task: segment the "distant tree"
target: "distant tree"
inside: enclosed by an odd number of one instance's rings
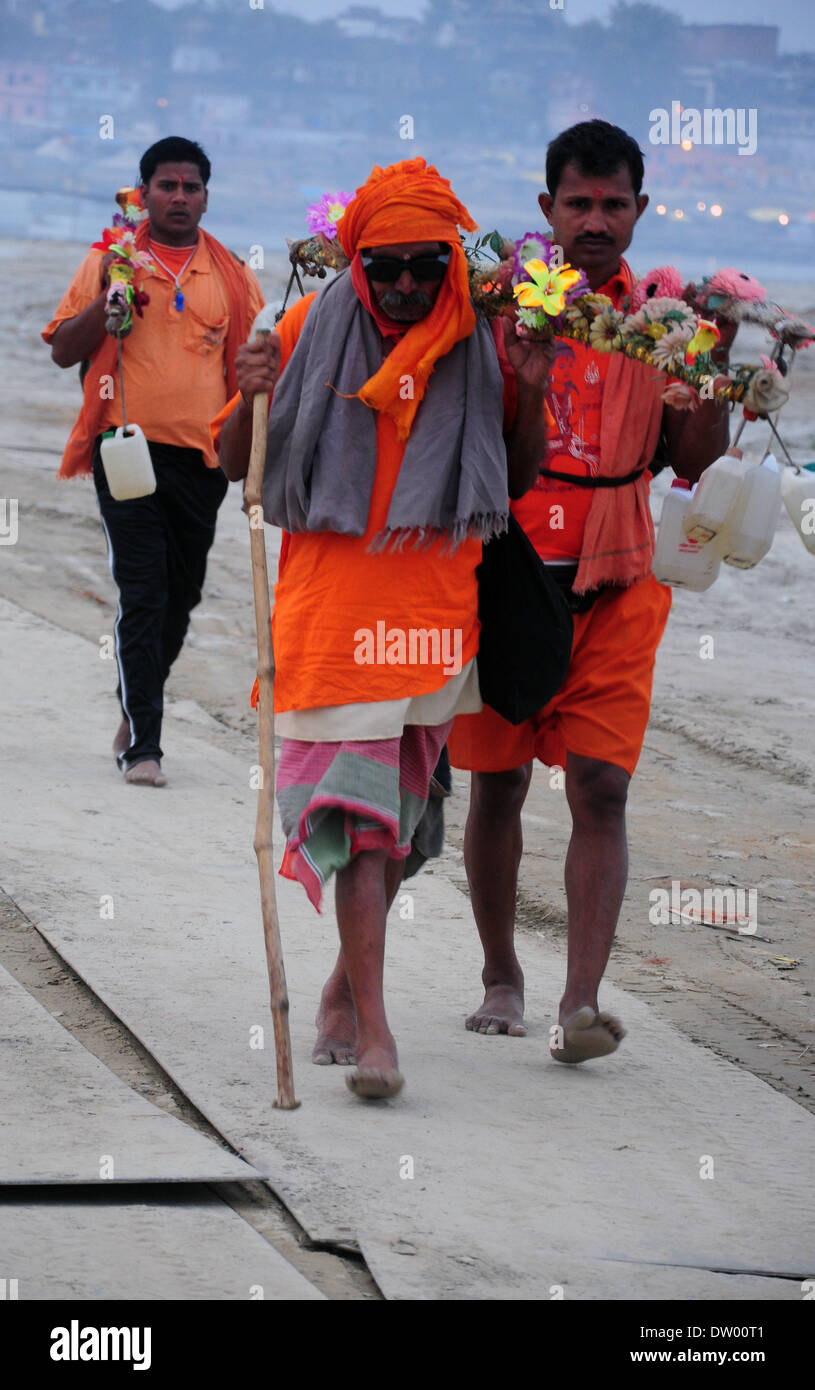
[[[683,49],[683,22],[679,16],[655,4],[618,0],[610,12],[606,35],[604,61],[592,68],[598,87],[608,106],[604,116],[627,129],[637,138],[641,139],[648,133],[648,112],[656,106],[669,108],[672,99],[681,99],[681,69]],[[591,36],[592,44],[597,42],[596,31]]]

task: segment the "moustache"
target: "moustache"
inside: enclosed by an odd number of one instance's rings
[[[423,291],[418,290],[405,294],[394,291],[384,292],[379,301],[380,305],[385,310],[395,308],[418,306],[430,308],[432,304],[430,296]]]

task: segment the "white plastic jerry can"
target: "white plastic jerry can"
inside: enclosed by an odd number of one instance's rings
[[[775,457],[771,454],[758,466],[747,470],[740,490],[728,519],[723,547],[723,558],[726,564],[742,569],[752,568],[765,556],[771,547],[779,516],[781,497],[781,481]]]
[[[114,436],[102,439],[100,449],[101,459],[110,492],[114,500],[125,500],[149,495],[156,490],[156,478],[147,442],[140,427],[135,424],[129,424],[126,435],[122,426],[117,428]]]
[[[811,553],[815,554],[815,463],[811,463],[800,468],[785,467],[781,475],[781,493],[784,504],[805,546]]]
[[[742,485],[746,470],[741,449],[730,447],[703,471],[695,490],[684,521],[685,535],[703,545],[722,533],[726,526],[729,514]]]
[[[681,587],[700,592],[710,588],[719,573],[721,553],[718,543],[703,545],[686,537],[684,530],[685,519],[692,502],[692,495],[688,481],[676,478],[664,499],[654,554],[653,573],[658,581],[676,587]]]

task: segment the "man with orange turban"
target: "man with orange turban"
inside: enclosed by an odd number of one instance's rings
[[[251,435],[251,403],[256,392],[272,392],[263,496],[265,520],[284,529],[273,615],[276,723],[283,738],[277,773],[278,800],[287,842],[281,873],[301,882],[318,910],[325,881],[334,872],[341,953],[321,997],[314,1062],[357,1063],[347,1085],[360,1097],[392,1097],[403,1084],[382,998],[386,914],[398,887],[412,835],[426,805],[430,779],[456,713],[481,709],[475,662],[478,640],[476,572],[484,541],[506,529],[509,499],[531,486],[544,440],[544,397],[550,356],[547,347],[517,338],[511,321],[501,331],[518,392],[513,424],[504,435],[504,381],[491,329],[474,313],[459,229],[476,225],[446,181],[420,158],[373,170],[337,226],[350,268],[288,311],[269,340],[241,347],[235,364],[242,397],[223,423],[220,463],[231,480],[246,476]]]

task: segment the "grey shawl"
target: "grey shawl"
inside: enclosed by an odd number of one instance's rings
[[[347,270],[333,280],[310,307],[297,343],[276,388],[269,417],[268,442],[262,497],[265,520],[290,532],[329,531],[360,537],[366,531],[377,456],[377,413],[354,395],[383,363],[382,340],[374,320],[357,297]],[[370,547],[401,546],[412,537],[417,545],[427,544],[442,533],[449,533],[452,550],[468,535],[485,541],[506,529],[508,506],[507,462],[503,436],[502,379],[492,334],[480,318],[472,334],[437,361],[409,434],[384,529]]]

